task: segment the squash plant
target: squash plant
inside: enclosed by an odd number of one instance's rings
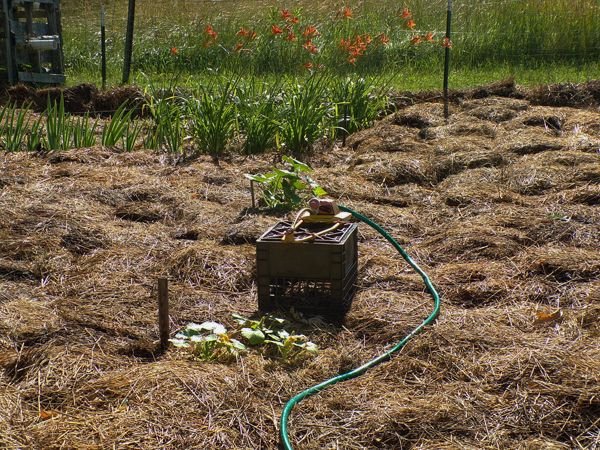
[[[288,165],[284,168],[278,168],[274,167],[271,171],[264,174],[245,174],[246,178],[259,184],[262,188],[262,194],[259,200],[259,204],[268,208],[290,210],[296,208],[306,200],[306,193],[310,192],[311,196],[321,197],[327,194],[325,190],[320,186],[307,174],[313,170],[310,166],[289,156],[283,156],[282,160]]]

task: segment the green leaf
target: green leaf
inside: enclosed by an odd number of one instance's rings
[[[244,325],[250,321],[249,319],[245,317],[235,313],[233,314],[232,315],[233,318],[238,324],[243,325]]]
[[[169,339],[169,340],[175,347],[182,348],[186,348],[190,347],[190,344],[186,341],[182,339]]]
[[[327,193],[321,186],[315,185],[312,189],[313,194],[317,197],[323,197],[327,195]]]
[[[231,339],[231,343],[233,347],[234,348],[241,351],[245,351],[246,350],[246,346],[242,343],[239,341],[235,339]]]
[[[309,341],[304,344],[304,350],[305,350],[311,353],[317,353],[318,351],[318,346],[315,344]]]
[[[215,334],[225,334],[227,331],[225,327],[221,324],[216,322],[211,321],[207,321],[200,324],[198,329],[201,330],[209,331]]]
[[[265,343],[265,335],[260,329],[244,328],[241,331],[242,336],[247,339],[250,345],[259,345]]]

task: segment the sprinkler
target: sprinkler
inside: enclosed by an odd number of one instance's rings
[[[389,350],[359,367],[324,381],[305,390],[293,397],[285,404],[280,421],[280,435],[282,447],[287,450],[293,450],[288,431],[288,420],[294,406],[305,398],[315,394],[334,384],[360,376],[369,369],[390,359],[392,355],[404,347],[406,343],[436,319],[440,310],[440,297],[427,275],[410,257],[394,238],[375,222],[353,210],[329,200],[312,198],[307,207],[301,210],[292,223],[281,223],[272,228],[257,241],[257,268],[259,279],[259,310],[269,310],[282,305],[296,306],[295,302],[306,310],[313,307],[316,312],[323,311],[338,319],[348,311],[353,294],[357,271],[356,250],[356,224],[349,221],[352,217],[370,226],[385,238],[420,276],[433,300],[433,309],[423,321]],[[319,281],[302,278],[303,264],[293,264],[297,268],[294,277],[278,279],[268,272],[272,269],[277,272],[272,263],[280,257],[292,257],[298,250],[307,264],[317,264],[324,256],[327,261],[338,265],[331,273],[310,273],[311,276],[320,275],[320,282],[342,288],[327,297],[323,292],[313,292],[310,287],[318,285]],[[340,277],[332,282],[323,281],[323,275],[331,276],[333,272]],[[341,237],[327,247],[327,240],[333,234]],[[303,304],[312,294],[317,300]],[[343,286],[348,280],[352,281],[350,287]],[[333,251],[337,245],[338,251]],[[338,249],[344,247],[344,252]]]

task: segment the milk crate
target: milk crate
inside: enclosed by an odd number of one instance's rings
[[[259,309],[263,312],[292,308],[308,316],[320,315],[330,321],[341,321],[350,308],[356,287],[358,255],[357,246],[357,225],[353,223],[343,223],[335,230],[308,242],[289,243],[282,240],[283,234],[292,226],[290,222],[282,221],[271,228],[256,241],[256,248]],[[298,238],[330,227],[330,224],[311,224],[300,227],[296,232]]]

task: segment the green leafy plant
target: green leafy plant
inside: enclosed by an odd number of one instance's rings
[[[181,331],[176,334],[174,339],[169,340],[176,347],[189,349],[194,356],[199,359],[204,361],[221,360],[236,357],[246,350],[246,346],[239,341],[233,338],[227,333],[227,329],[220,323],[207,321],[200,324],[190,323]]]
[[[268,208],[290,210],[295,208],[306,200],[307,195],[321,197],[326,195],[326,191],[320,186],[308,175],[312,170],[308,165],[289,156],[283,156],[283,161],[287,164],[287,168],[273,168],[269,173],[253,175],[249,174],[244,175],[253,182],[258,183],[262,189],[262,194],[260,198],[260,204]]]
[[[291,333],[285,329],[289,324],[286,320],[278,318],[269,314],[263,316],[257,320],[249,319],[240,315],[234,314],[234,320],[242,327],[240,333],[250,346],[254,346],[267,345],[267,351],[275,352],[283,361],[292,362],[302,357],[318,352],[318,348],[316,344],[312,343],[305,335]]]
[[[126,133],[131,121],[133,113],[133,109],[128,109],[126,103],[122,103],[116,110],[108,124],[106,124],[102,132],[101,141],[102,145],[106,147],[114,147],[122,140]]]
[[[137,121],[130,121],[127,127],[122,138],[122,144],[124,152],[130,152],[134,150],[138,138],[143,128],[142,124]]]
[[[327,83],[328,77],[321,75],[314,75],[307,79],[305,83],[292,85],[285,91],[283,105],[278,115],[286,119],[278,121],[278,132],[279,142],[284,152],[296,156],[306,153],[311,150],[314,143],[320,138],[325,136],[327,132],[327,123],[328,115],[332,110],[330,103],[325,101],[323,93]]]
[[[0,130],[1,144],[4,149],[9,152],[14,152],[20,150],[25,137],[28,131],[27,109],[19,108],[15,105],[7,104],[0,110]]]
[[[265,82],[259,86],[251,80],[248,84],[240,88],[239,119],[240,131],[244,138],[244,142],[242,150],[246,155],[261,153],[275,146],[275,138],[278,128],[278,124],[275,119],[277,112],[276,105],[281,97],[277,85],[269,87]]]
[[[89,113],[85,113],[83,116],[75,117],[72,120],[71,125],[73,130],[72,133],[72,143],[75,148],[80,148],[95,146],[96,138],[95,132],[97,128],[98,122],[97,118],[92,124]]]
[[[42,144],[46,150],[66,150],[70,148],[71,144],[73,129],[71,125],[69,115],[65,112],[64,99],[61,95],[60,101],[51,101],[48,96],[46,114],[46,130],[45,137]]]
[[[183,144],[185,135],[184,122],[184,113],[181,103],[181,98],[172,94],[176,87],[172,86],[164,89],[158,89],[154,88],[147,95],[148,101],[145,107],[152,119],[152,127],[145,139],[145,147],[158,150],[164,149],[170,154],[185,156],[183,149]]]
[[[203,86],[200,87],[196,98],[192,98],[187,101],[187,108],[191,123],[191,134],[200,152],[209,154],[217,161],[223,154],[229,141],[235,133],[237,122],[237,112],[235,92],[236,82],[226,81],[215,88]]]
[[[28,132],[25,139],[27,151],[37,151],[41,149],[42,143],[42,133],[43,129],[42,120],[41,114],[38,118],[32,121]]]
[[[383,83],[375,83],[362,77],[357,78],[348,76],[344,78],[339,78],[331,85],[331,94],[332,100],[336,105],[337,127],[344,132],[349,134],[370,126],[384,108],[386,104],[386,97],[384,93]]]
[[[304,335],[291,333],[285,329],[290,327],[289,322],[269,314],[263,316],[259,319],[250,319],[237,314],[233,314],[234,320],[239,327],[229,333],[225,326],[217,322],[209,321],[200,324],[188,323],[185,328],[177,333],[170,341],[175,347],[186,349],[191,352],[194,357],[204,361],[224,361],[234,358],[247,351],[247,346],[232,336],[238,336],[245,341],[249,346],[263,349],[268,353],[272,353],[288,364],[318,352],[318,347]]]

